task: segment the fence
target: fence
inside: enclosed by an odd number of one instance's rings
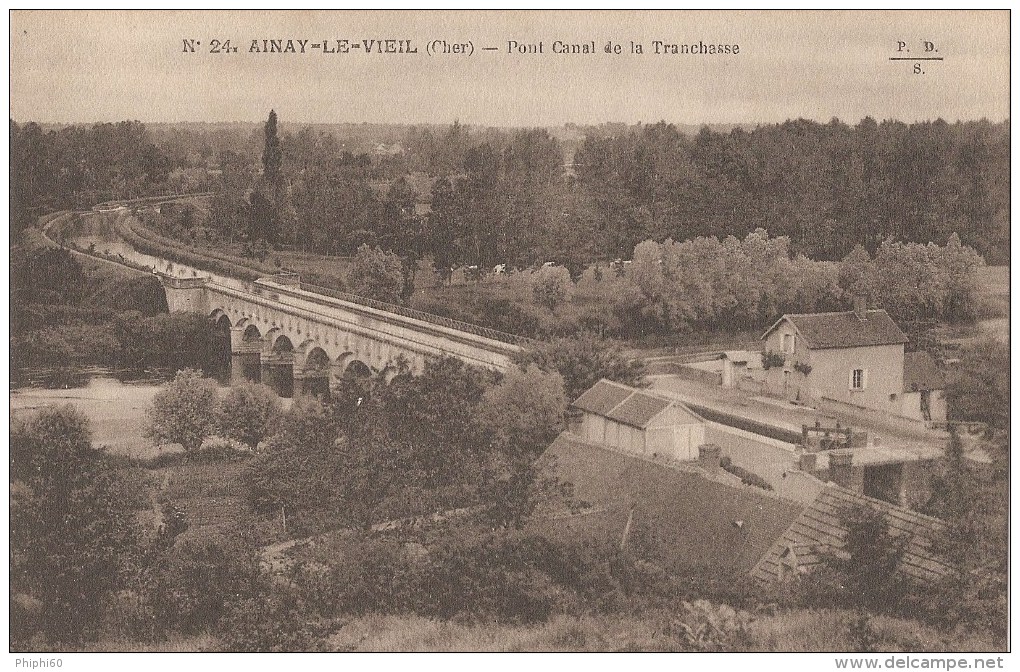
[[[405,306],[389,303],[350,293],[302,282],[299,286],[301,290],[357,304],[429,323],[505,343],[525,347],[536,343],[532,339],[469,323],[409,308]]]

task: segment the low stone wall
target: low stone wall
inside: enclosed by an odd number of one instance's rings
[[[781,443],[794,444],[799,444],[801,436],[800,432],[795,431],[760,422],[731,413],[689,402],[685,402],[687,406],[700,415],[704,419],[730,427],[743,430],[764,439],[772,439]]]
[[[784,498],[806,503],[812,502],[824,486],[824,482],[798,469],[798,453],[796,445],[715,422],[707,422],[705,431],[706,441],[720,446],[733,463],[759,475],[772,485],[776,494]]]
[[[711,371],[687,365],[679,365],[676,370],[676,374],[679,378],[698,382],[710,385],[722,385],[722,371]]]

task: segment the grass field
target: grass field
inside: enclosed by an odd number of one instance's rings
[[[567,652],[676,651],[680,646],[668,633],[672,614],[654,612],[642,615],[613,614],[609,615],[555,616],[545,623],[532,625],[480,624],[457,623],[412,616],[370,615],[352,619],[328,639],[329,648],[338,651],[373,652]],[[759,616],[752,621],[749,630],[750,640],[747,650],[761,652],[852,652],[859,649],[854,632],[858,615],[852,612],[835,610],[795,610],[779,614]],[[1004,650],[1005,643],[966,633],[944,633],[916,621],[885,617],[875,617],[869,622],[876,636],[878,650],[884,652],[984,652]],[[182,652],[222,651],[222,644],[213,634],[204,634],[188,637],[177,636],[162,642],[146,643],[122,638],[101,640],[86,647],[86,651]]]
[[[186,534],[195,536],[225,532],[242,521],[247,514],[241,476],[252,458],[243,458],[238,460],[201,463],[188,462],[153,470],[154,478],[160,485],[158,493],[160,499],[172,501],[185,512],[189,527]]]
[[[353,620],[329,641],[335,648],[359,651],[501,651],[506,652],[541,651],[677,651],[678,643],[665,633],[672,616],[663,612],[643,615],[557,616],[544,624],[524,626],[459,624],[415,617],[371,616]],[[767,652],[853,652],[859,648],[852,633],[857,618],[853,612],[829,610],[798,610],[780,614],[758,617],[750,626],[751,643],[747,650]],[[975,635],[942,633],[920,622],[876,616],[871,623],[877,635],[879,649],[883,651],[991,651],[1004,646]]]

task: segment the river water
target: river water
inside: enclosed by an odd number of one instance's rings
[[[174,376],[171,370],[117,370],[99,367],[81,368],[41,368],[12,369],[10,385],[11,413],[16,416],[46,407],[70,404],[90,419],[94,445],[104,447],[109,453],[146,459],[168,450],[180,450],[179,446],[157,448],[144,435],[146,413],[161,385]],[[78,248],[88,250],[92,245],[95,251],[115,258],[119,255],[124,259],[172,276],[185,278],[200,275],[196,269],[139,252],[115,236],[91,230],[71,239]],[[219,383],[221,395],[228,386],[229,360],[216,370],[206,372]],[[201,272],[223,284],[244,288],[242,281]],[[284,409],[290,406],[290,399],[281,399]]]
[[[12,388],[10,394],[11,415],[17,416],[47,407],[70,404],[89,418],[95,447],[103,446],[109,453],[145,459],[157,455],[162,451],[143,436],[147,410],[167,375],[159,372],[115,372],[103,369],[71,370],[54,370],[33,369],[12,372]],[[161,450],[176,450],[168,447]]]

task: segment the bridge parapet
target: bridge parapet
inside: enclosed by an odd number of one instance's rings
[[[532,339],[430,313],[353,294],[306,283],[290,288],[299,290],[310,299],[329,304],[331,299],[354,304],[445,328],[498,342],[510,346],[509,353],[535,343]],[[259,285],[264,290],[272,290],[274,284],[279,284],[269,278],[260,278],[254,285],[254,291],[259,292]],[[280,300],[280,295],[276,294],[271,296],[275,300]]]
[[[292,272],[283,272],[257,279],[260,282],[271,282],[279,285],[300,288],[301,284],[301,278],[300,274]]]
[[[160,272],[156,273],[164,287],[176,289],[188,289],[203,288],[209,283],[209,278],[205,276],[199,276],[187,278],[175,276]]]

